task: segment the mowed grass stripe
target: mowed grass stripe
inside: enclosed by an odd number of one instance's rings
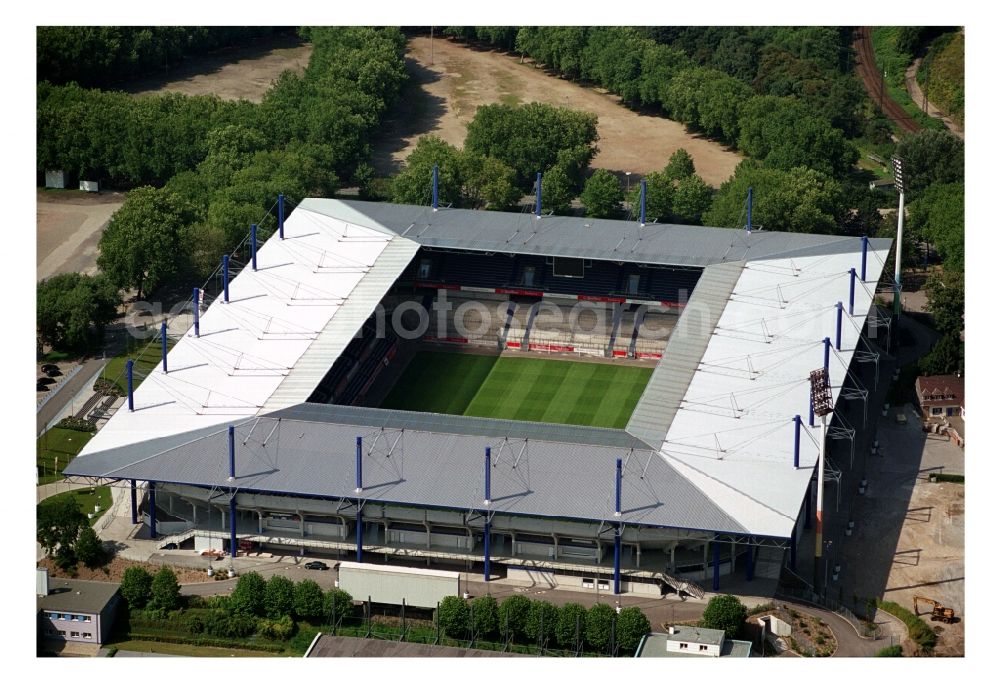
[[[486,379],[497,360],[497,356],[428,352],[419,352],[412,360],[396,385],[381,405],[382,408],[462,415]]]
[[[620,428],[625,426],[652,373],[652,369],[604,364],[523,358],[503,358],[455,353],[426,352],[416,355],[400,381],[383,404],[384,408],[427,411],[494,418]]]

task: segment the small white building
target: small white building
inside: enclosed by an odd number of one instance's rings
[[[727,640],[724,631],[720,630],[688,626],[670,626],[667,633],[652,633],[645,636],[637,649],[636,657],[677,657],[692,656],[715,657],[749,657],[752,645],[749,641]]]

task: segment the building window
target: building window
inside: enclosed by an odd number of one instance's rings
[[[80,621],[82,620],[82,616],[78,615],[71,615],[70,618],[73,621]]]
[[[535,286],[535,267],[527,264],[522,271],[521,278],[521,286]]]
[[[590,589],[594,588],[594,579],[590,578],[582,578],[582,584],[583,588],[586,588]]]
[[[70,635],[72,637],[79,638],[80,636],[80,632],[76,631],[72,631]]]
[[[59,617],[59,613],[49,613],[49,619],[54,620],[59,620],[60,616]]]
[[[58,633],[59,636],[65,637],[66,633],[64,630],[59,630]]]
[[[90,639],[92,638],[92,634],[88,632],[85,632],[81,635],[86,639]]]
[[[699,651],[706,651],[708,650],[708,646],[704,645],[699,645]]]
[[[83,616],[83,621],[88,623],[92,621],[91,616]]]
[[[627,294],[637,294],[639,289],[640,275],[636,274],[630,274],[628,278],[627,289]]]
[[[688,649],[688,644],[686,643],[680,643],[680,648],[681,650],[685,650]]]
[[[418,278],[424,280],[429,279],[431,270],[431,263],[430,259],[421,259],[418,270]]]
[[[934,415],[940,415],[942,411],[942,407],[933,407],[931,410],[931,414]]]

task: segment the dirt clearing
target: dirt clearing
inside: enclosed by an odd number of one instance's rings
[[[207,95],[214,94],[225,100],[245,99],[257,103],[261,102],[264,94],[283,71],[288,69],[300,75],[307,65],[312,51],[312,45],[301,41],[293,36],[284,36],[246,47],[223,49],[209,55],[190,58],[166,74],[134,81],[124,88],[135,95],[171,92],[192,95]]]
[[[39,281],[57,274],[73,272],[91,274],[95,273],[99,241],[104,228],[110,218],[123,202],[123,195],[116,193],[89,194],[82,192],[37,190],[36,202],[36,276]]]
[[[404,93],[405,111],[385,124],[386,135],[376,142],[373,160],[379,174],[389,175],[398,171],[420,135],[433,134],[456,146],[463,146],[467,123],[472,119],[478,106],[487,104],[540,102],[572,108],[598,114],[599,152],[592,163],[592,168],[605,168],[623,176],[626,171],[639,175],[662,169],[674,151],[683,147],[693,156],[698,175],[716,188],[731,175],[741,156],[712,141],[687,132],[683,125],[663,117],[641,114],[621,105],[618,97],[549,75],[526,60],[523,65],[518,57],[494,51],[483,51],[442,39],[433,40],[433,65],[430,37],[414,37],[408,43],[406,61],[411,80]]]

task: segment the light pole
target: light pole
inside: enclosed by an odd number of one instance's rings
[[[626,178],[626,194],[628,195],[630,191],[630,177],[632,172],[631,171],[627,171],[625,172]]]
[[[900,313],[902,245],[905,196],[904,165],[902,158],[895,154],[891,159],[893,171],[894,183],[899,195],[897,227],[894,294],[894,313],[898,317]]]
[[[820,563],[823,558],[823,510],[825,471],[825,455],[827,415],[833,411],[832,396],[829,383],[828,367],[825,363],[824,368],[812,371],[809,375],[812,407],[815,415],[820,417],[822,424],[822,431],[819,443],[819,454],[817,466],[817,496],[815,526],[814,573],[814,590],[818,593],[821,583],[825,590],[825,571],[821,571]]]

